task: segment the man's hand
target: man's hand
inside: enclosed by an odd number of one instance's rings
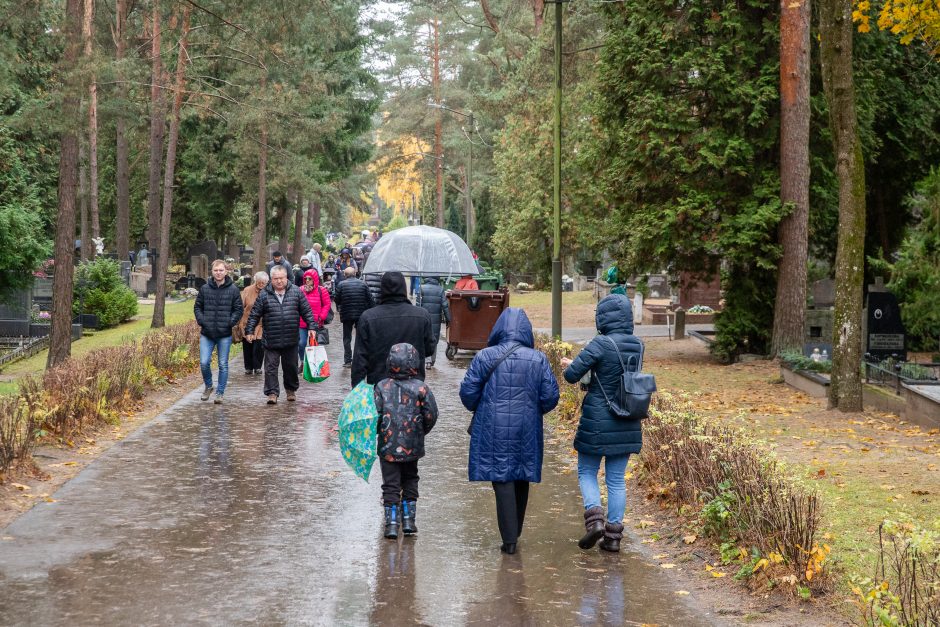
[[[570,358],[564,357],[560,359],[560,364],[562,367],[567,368],[574,361]]]
[[[253,334],[248,334],[250,335],[246,335],[245,338],[249,343],[253,342],[255,339],[255,335]]]

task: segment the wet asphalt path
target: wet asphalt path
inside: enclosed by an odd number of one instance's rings
[[[377,463],[369,484],[357,479],[341,460],[334,426],[339,404],[349,389],[349,370],[337,367],[327,383],[303,383],[296,403],[263,404],[261,377],[244,376],[239,355],[234,357],[225,405],[200,402],[197,389],[110,450],[54,494],[54,503],[41,503],[0,532],[0,625],[314,624],[319,625],[634,625],[708,625],[720,622],[692,606],[692,597],[679,597],[661,569],[642,560],[628,545],[620,555],[578,551],[575,541],[582,531],[581,505],[567,443],[548,440],[542,483],[532,487],[525,528],[516,556],[501,555],[491,486],[466,481],[468,414],[456,394],[470,355],[461,353],[453,364],[444,361],[442,344],[437,368],[428,377],[442,414],[427,442],[428,455],[422,460],[417,537],[392,542],[381,537],[380,473]],[[328,349],[336,367],[341,362],[342,344],[335,342]]]

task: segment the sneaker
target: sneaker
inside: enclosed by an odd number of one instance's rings
[[[214,404],[223,404],[223,395],[221,394],[216,394],[215,398],[214,399]]]
[[[201,394],[201,399],[202,401],[206,401],[210,398],[211,394],[214,389],[214,387],[210,385],[206,387],[202,395]]]
[[[267,396],[267,404],[271,405],[275,405],[277,403],[278,397],[277,395],[272,394]]]
[[[255,375],[260,375],[262,374],[262,370],[261,369],[258,369],[254,370],[254,372]]]
[[[351,366],[351,362],[344,362],[343,365],[344,368],[350,368]]]
[[[287,396],[286,394],[287,401],[292,401],[290,402],[296,401],[296,392],[294,391],[287,391]]]
[[[254,370],[250,369],[245,370],[245,372],[246,375],[250,375],[254,374]]]

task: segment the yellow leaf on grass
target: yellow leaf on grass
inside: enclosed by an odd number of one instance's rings
[[[670,563],[666,563],[664,564],[660,564],[660,567],[666,569],[670,569],[675,568],[675,564]]]
[[[769,563],[768,559],[764,558],[760,559],[754,566],[754,572],[758,571],[762,568],[766,567]]]
[[[677,590],[679,591],[675,591],[675,593],[676,595],[685,596],[689,595],[691,593],[689,591],[681,590]]]
[[[712,576],[716,578],[720,578],[726,576],[726,573],[715,570],[711,571]]]
[[[694,543],[697,539],[697,537],[695,534],[691,534],[683,537],[683,542],[686,544],[690,544]]]

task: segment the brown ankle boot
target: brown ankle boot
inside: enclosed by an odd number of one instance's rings
[[[606,523],[604,533],[604,537],[599,544],[599,548],[605,551],[612,552],[619,552],[620,548],[620,540],[622,539],[624,526],[620,523]]]
[[[578,542],[579,548],[586,550],[592,548],[604,534],[604,518],[605,518],[603,509],[599,506],[594,506],[584,511],[584,518],[586,533]]]

